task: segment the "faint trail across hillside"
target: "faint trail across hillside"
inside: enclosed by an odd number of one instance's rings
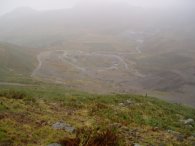
[[[38,65],[34,70],[31,75],[31,77],[33,77],[38,73],[42,66],[42,62],[43,64],[42,60],[43,60],[49,56],[51,52],[52,51],[48,51],[40,53],[37,57],[38,63]]]
[[[3,82],[0,82],[0,86],[27,86],[31,87],[32,86],[37,86],[32,84],[27,84],[17,83]]]

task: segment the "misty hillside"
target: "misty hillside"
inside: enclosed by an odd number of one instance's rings
[[[138,31],[165,30],[180,31],[180,33],[186,33],[186,31],[194,31],[194,25],[192,25],[193,19],[189,18],[190,10],[182,9],[184,10],[174,10],[174,13],[170,10],[167,11],[151,9],[146,9],[137,7],[133,7],[125,3],[117,3],[107,2],[102,6],[101,2],[99,3],[94,3],[92,2],[85,6],[82,2],[71,9],[44,11],[40,12],[27,7],[18,8],[13,11],[0,17],[0,23],[0,39],[6,41],[19,44],[24,44],[40,46],[46,45],[60,41],[70,38],[75,39],[80,36],[92,33],[95,34],[107,34],[116,35],[119,33],[129,31]]]
[[[195,2],[191,0],[73,0],[42,0],[38,1],[32,0],[0,0],[0,146],[195,146],[195,43]]]
[[[123,93],[147,93],[167,99],[171,101],[193,105],[195,99],[193,98],[195,94],[193,89],[195,84],[194,76],[195,72],[194,68],[195,24],[194,17],[191,17],[193,9],[169,9],[167,10],[151,8],[144,8],[132,6],[124,2],[114,2],[108,1],[102,5],[102,2],[89,2],[85,3],[81,2],[69,9],[38,11],[28,7],[24,7],[18,8],[0,17],[0,40],[18,45],[24,48],[33,48],[34,53],[20,49],[11,52],[21,55],[14,65],[21,61],[22,63],[16,69],[22,75],[21,71],[28,74],[33,79],[46,82],[58,83],[86,91],[104,93],[118,92]],[[5,75],[9,71],[8,69],[3,71]],[[2,62],[7,62],[4,57]],[[32,60],[31,57],[38,60]]]
[[[8,43],[2,42],[0,42],[0,80],[3,81],[7,81],[11,80],[13,81],[17,79],[18,78],[26,78],[23,76],[27,76],[30,77],[32,71],[35,66],[36,62],[36,58],[32,55],[33,53],[29,49]]]

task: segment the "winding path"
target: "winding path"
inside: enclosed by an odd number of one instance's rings
[[[79,54],[82,56],[103,56],[117,59],[118,61],[118,63],[114,64],[113,65],[106,68],[101,69],[101,71],[104,71],[114,69],[118,69],[118,67],[119,63],[123,65],[125,69],[125,70],[129,70],[129,67],[124,58],[123,58],[119,55],[129,55],[138,54],[142,53],[141,49],[143,46],[144,40],[135,40],[137,41],[137,45],[135,49],[136,51],[137,52],[128,53],[130,52],[125,53],[117,52],[113,53],[105,52],[101,52],[85,53],[81,51],[78,51],[78,55]],[[34,70],[31,75],[31,77],[35,77],[40,71],[41,67],[42,69],[43,61],[48,58],[54,52],[61,51],[64,53],[60,54],[59,53],[58,59],[71,65],[75,68],[84,73],[87,73],[87,69],[84,67],[80,67],[82,66],[77,65],[77,60],[74,60],[74,58],[70,58],[68,55],[68,52],[64,50],[55,50],[51,51],[48,51],[40,53],[37,57],[38,63],[37,67]],[[73,54],[73,55],[77,53],[77,52]],[[70,60],[67,60],[68,59]]]

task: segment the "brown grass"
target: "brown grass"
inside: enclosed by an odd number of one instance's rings
[[[83,130],[81,131],[85,133],[80,134],[81,130],[78,135],[77,133],[77,135],[76,138],[70,139],[72,138],[65,138],[65,139],[60,141],[61,145],[66,146],[81,146],[79,145],[86,146],[118,146],[118,137],[115,133],[110,130],[108,130],[98,133],[93,134],[88,131],[86,131],[84,132]],[[83,136],[84,135],[86,136]]]
[[[107,132],[103,132],[99,134],[98,135],[91,138],[89,140],[86,146],[117,146],[118,144],[118,139],[116,135],[116,134],[109,130],[105,131]]]

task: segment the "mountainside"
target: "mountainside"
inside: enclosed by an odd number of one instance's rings
[[[180,8],[181,0],[173,0],[177,6],[136,7],[130,5],[129,0],[83,0],[79,0],[73,8],[48,10],[57,4],[55,0],[47,1],[47,7],[44,1],[23,1],[18,2],[4,1],[2,7],[0,1],[0,9],[9,6],[28,4],[43,6],[49,9],[40,11],[27,7],[18,8],[0,17],[0,146],[195,146],[195,44],[195,11],[194,6],[188,6],[189,2]],[[162,5],[167,3],[163,0]],[[61,2],[65,4],[67,0]]]
[[[37,79],[44,81],[63,84],[90,92],[123,92],[148,93],[157,96],[165,98],[175,102],[181,102],[186,101],[187,104],[194,105],[194,96],[195,94],[193,89],[195,84],[194,75],[194,46],[195,39],[194,18],[189,17],[191,10],[175,10],[174,13],[170,11],[147,9],[129,6],[127,3],[110,3],[109,1],[103,5],[101,2],[96,4],[92,2],[87,5],[78,4],[73,9],[67,9],[47,11],[37,11],[27,8],[19,8],[5,15],[0,18],[0,40],[2,40],[23,46],[37,48],[35,53],[30,53],[24,49],[15,49],[19,56],[21,54],[25,57],[19,57],[15,63],[19,65],[15,70],[19,72],[18,79],[23,80],[19,76],[19,74],[24,74],[28,72],[28,76],[32,75],[33,79]],[[8,63],[8,68],[12,65],[10,60],[1,59]],[[5,69],[3,74],[11,74],[10,69]],[[8,76],[2,76],[2,79],[8,78],[12,75]],[[31,60],[32,57],[39,60]],[[13,58],[17,57],[16,54]]]
[[[18,88],[14,87],[1,87],[0,94],[0,145],[19,146],[51,146],[48,144],[63,146],[91,146],[95,145],[100,146],[112,146],[163,145],[167,146],[171,145],[186,146],[193,146],[195,139],[195,121],[195,110],[178,104],[172,104],[153,98],[147,96],[129,95],[120,94],[106,95],[89,94],[72,90],[68,90],[62,86],[39,85],[38,87],[22,87]]]
[[[76,39],[84,34],[97,34],[101,33],[106,34],[117,34],[120,32],[131,30],[134,31],[140,31],[171,29],[179,29],[183,32],[186,29],[180,29],[184,26],[188,26],[189,31],[192,31],[194,27],[191,22],[194,23],[194,19],[188,18],[188,16],[191,11],[185,10],[178,10],[173,13],[169,10],[169,11],[146,9],[137,7],[133,7],[125,3],[115,3],[109,2],[102,5],[101,2],[97,4],[92,2],[87,5],[82,5],[82,3],[77,5],[71,9],[58,10],[46,11],[37,11],[27,8],[19,8],[1,17],[0,18],[0,32],[1,30],[0,39],[2,40],[22,45],[24,44],[34,46],[44,46],[50,44],[70,38]]]
[[[33,50],[31,51],[23,47],[16,46],[9,43],[0,42],[0,82],[3,81],[11,81],[18,80],[26,78],[30,78],[31,73],[36,64],[36,60],[35,55],[33,57]]]

